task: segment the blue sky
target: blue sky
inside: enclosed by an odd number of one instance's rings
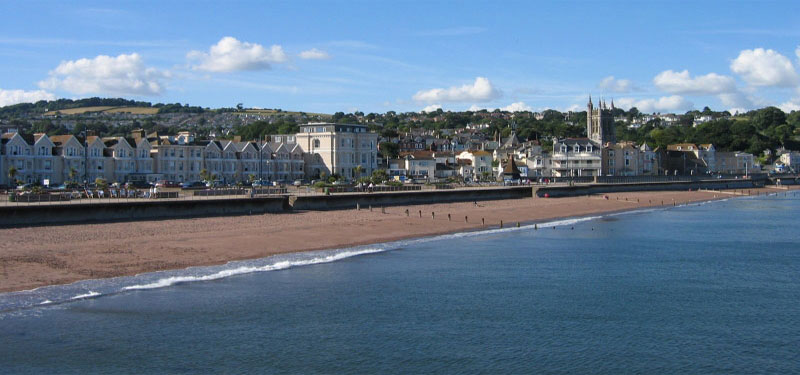
[[[583,108],[589,93],[626,108],[634,105],[644,112],[681,112],[694,108],[741,110],[776,105],[785,110],[800,109],[800,2],[673,1],[495,2],[350,1],[238,2],[116,2],[3,1],[0,10],[0,105],[45,98],[120,97],[157,102],[177,102],[213,107],[237,105],[328,113],[360,110],[365,112],[412,111],[441,107],[446,110],[497,108],[539,110],[550,108],[562,110]]]

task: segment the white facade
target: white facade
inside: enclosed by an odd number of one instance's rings
[[[367,127],[362,125],[323,123],[311,123],[300,126],[300,132],[295,137],[296,143],[307,153],[311,155],[307,158],[311,164],[307,166],[306,175],[310,178],[316,178],[323,172],[328,175],[336,174],[351,180],[359,177],[356,168],[360,165],[363,169],[360,176],[369,176],[378,167],[377,152],[377,146],[378,134],[368,131]]]

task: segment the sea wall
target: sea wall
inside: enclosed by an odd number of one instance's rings
[[[435,190],[382,193],[357,193],[323,196],[325,195],[293,196],[289,197],[289,203],[293,210],[323,210],[354,209],[357,204],[365,208],[369,206],[375,207],[404,205],[478,201],[527,198],[533,197],[533,189],[530,185],[512,187],[460,190]]]
[[[705,181],[671,182],[637,183],[617,184],[598,184],[567,186],[541,187],[536,192],[537,197],[543,197],[546,195],[550,197],[563,197],[620,192],[649,191],[673,191],[705,189],[744,189],[764,186],[764,181],[744,180],[707,180]]]
[[[37,225],[124,221],[216,216],[235,215],[243,215],[273,212],[283,212],[289,209],[287,197],[259,197],[255,198],[227,199],[193,200],[146,200],[131,202],[105,203],[67,204],[12,206],[0,207],[0,227],[28,226]]]

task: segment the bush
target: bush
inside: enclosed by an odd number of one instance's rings
[[[313,186],[314,188],[318,188],[333,187],[334,185],[327,183],[323,181],[320,181],[313,184]]]

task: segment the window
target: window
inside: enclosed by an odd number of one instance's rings
[[[320,140],[318,139],[314,139],[313,141],[313,145],[315,148],[319,148],[320,146]]]

